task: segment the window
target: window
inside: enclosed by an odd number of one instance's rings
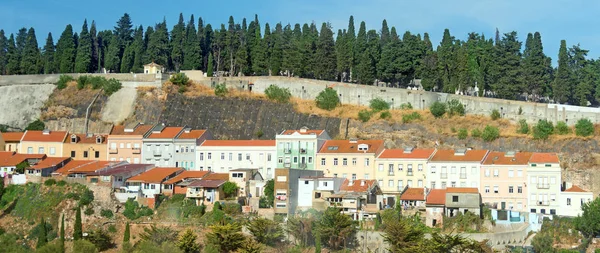
[[[398,164],[398,171],[403,171],[403,164]],[[393,166],[392,164],[391,166]]]
[[[298,163],[298,157],[294,156],[296,157],[293,157],[293,163],[296,163],[294,164]]]
[[[134,143],[134,148],[136,149],[140,149],[140,144],[138,143]]]
[[[321,165],[324,166],[326,165],[326,158],[321,158]]]
[[[419,179],[418,182],[417,188],[418,187],[423,187],[423,180]]]
[[[379,164],[378,167],[378,171],[383,172],[384,170],[384,164]]]
[[[343,173],[342,176],[342,178],[347,178],[347,173]]]
[[[434,174],[436,173],[436,167],[435,166],[431,166],[430,169],[431,173]]]
[[[95,155],[94,156],[95,158],[99,158],[100,154],[100,152],[99,151],[95,151]]]
[[[498,169],[494,169],[494,177],[499,177],[499,170]]]
[[[530,178],[530,183],[532,184],[536,184],[537,182],[537,178],[534,176]]]
[[[556,210],[554,209],[550,209],[550,213],[551,215],[555,215],[556,214]]]
[[[267,155],[267,160],[269,163],[272,159],[272,155],[273,154],[269,153]]]
[[[403,180],[398,180],[398,189],[401,189],[399,190],[403,189],[404,185],[403,184]]]
[[[393,187],[394,185],[394,181],[392,180],[388,180],[388,187]]]
[[[238,153],[238,161],[242,161],[242,153]]]
[[[348,159],[347,158],[343,158],[342,163],[343,161],[342,165],[344,166],[347,166],[348,162]]]
[[[449,173],[454,174],[458,173],[457,172],[457,170],[455,166],[451,166],[451,172]]]
[[[451,181],[451,187],[456,187],[456,181]]]
[[[352,179],[353,181],[357,179],[357,178],[356,174],[352,174]]]
[[[413,168],[412,164],[408,164],[410,165],[407,165],[407,172],[410,174],[408,175],[412,175],[413,169]]]
[[[555,177],[551,177],[550,180],[550,184],[552,185],[556,184],[556,178]]]
[[[431,183],[431,189],[435,189],[436,183],[437,182],[433,181]]]
[[[489,186],[485,186],[485,193],[489,193],[490,191],[490,187]]]
[[[284,202],[278,203],[280,202],[276,203],[276,208],[286,208],[286,203]]]
[[[365,166],[369,166],[370,162],[370,159],[369,158],[365,158]]]
[[[235,178],[243,178],[243,173],[232,173],[232,177]],[[305,184],[308,184],[308,181],[305,181]]]
[[[513,170],[509,170],[508,173],[508,177],[514,177],[514,171]]]
[[[313,157],[311,156],[309,157],[308,158],[308,163],[311,164],[313,163]]]
[[[476,175],[478,171],[476,166],[472,166],[471,169],[471,173],[472,175]]]
[[[533,192],[530,196],[530,200],[533,200],[531,201],[536,202],[537,199],[537,195],[534,193]]]
[[[194,162],[192,162],[194,161],[190,162],[189,169],[193,169],[194,167]]]
[[[247,161],[251,160],[251,156],[250,153],[246,153],[246,160],[249,160]]]
[[[364,175],[364,179],[369,179],[369,173],[365,173]]]
[[[222,152],[220,158],[222,159],[220,160],[225,160],[225,153]]]
[[[76,156],[76,151],[71,151],[71,158],[75,158]]]
[[[229,161],[232,161],[233,159],[233,154],[231,153],[229,153],[228,156]]]
[[[378,180],[378,184],[379,186],[383,186],[383,180],[379,179],[381,180]]]
[[[33,147],[28,147],[27,150],[27,154],[32,154],[33,152]]]
[[[281,163],[279,164],[283,163],[283,157],[278,157],[278,163]]]
[[[127,157],[126,160],[128,163],[131,163],[131,158]]]
[[[131,143],[127,143],[126,146],[129,150],[131,147]]]
[[[338,165],[338,158],[334,158],[333,161],[333,165],[336,166]]]
[[[55,152],[55,147],[50,147],[50,155],[55,155],[56,151]]]
[[[485,177],[489,177],[490,175],[490,171],[487,167],[485,170]]]
[[[514,187],[513,186],[509,186],[508,189],[509,193],[514,193]]]
[[[418,171],[423,171],[423,165],[422,164],[418,164]]]
[[[207,160],[211,160],[212,159],[211,152],[208,152],[207,155]]]
[[[38,154],[44,154],[45,152],[44,151],[44,147],[39,147],[38,150]]]
[[[570,206],[571,204],[571,198],[567,198],[567,206]]]
[[[199,153],[199,160],[202,161],[204,160],[204,153],[200,152],[202,153]]]
[[[156,186],[154,185],[156,184],[152,184],[151,183],[150,188],[154,190]]]
[[[121,148],[121,149],[125,147],[124,143],[119,143],[119,148]]]
[[[388,176],[392,176],[394,175],[394,171],[393,164],[390,164],[389,168],[388,169]]]
[[[494,193],[497,194],[499,193],[499,187],[498,186],[494,186]]]
[[[321,193],[319,192],[315,192],[315,199],[317,199],[321,198]]]
[[[86,158],[88,157],[88,151],[83,151],[83,157]]]
[[[454,202],[458,202],[459,200],[459,196],[452,196],[452,201]]]
[[[323,186],[326,187],[328,186],[328,182],[323,182]]]
[[[441,182],[441,189],[446,189],[447,184],[444,180],[444,182]]]
[[[356,166],[357,164],[357,158],[352,158],[352,166]]]
[[[523,170],[518,170],[517,173],[517,177],[522,177],[523,175]]]

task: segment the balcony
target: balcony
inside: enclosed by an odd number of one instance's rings
[[[162,151],[158,150],[154,150],[153,152],[153,156],[162,156]]]
[[[467,177],[466,173],[460,173],[460,179],[466,179]]]
[[[441,173],[441,179],[447,179],[448,178],[448,174],[446,173]]]
[[[537,205],[542,206],[547,206],[549,205],[549,201],[537,201]]]
[[[413,176],[413,172],[411,171],[407,171],[407,176]]]
[[[141,148],[133,148],[132,151],[133,154],[141,154]]]
[[[109,154],[117,154],[118,153],[118,149],[116,148],[110,148],[109,150]]]
[[[284,168],[291,168],[291,163],[284,163]]]
[[[291,154],[291,149],[284,149],[284,154]]]
[[[300,163],[299,166],[300,169],[306,169],[307,168],[307,164],[305,163]]]
[[[300,154],[306,154],[307,152],[307,150],[305,149],[300,148],[302,149],[299,150]]]
[[[548,189],[550,188],[549,184],[545,183],[546,184],[542,183],[538,183],[537,186],[538,189]]]

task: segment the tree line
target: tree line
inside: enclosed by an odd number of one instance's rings
[[[165,66],[168,71],[191,70],[203,70],[211,76],[215,72],[220,75],[278,75],[367,84],[377,83],[398,87],[412,86],[418,78],[425,90],[535,101],[565,103],[586,106],[600,102],[600,62],[587,57],[588,51],[577,45],[567,47],[566,41],[561,41],[557,67],[552,66],[550,57],[544,54],[540,32],[528,33],[524,45],[515,31],[502,34],[497,30],[493,38],[477,33],[469,33],[466,40],[457,39],[446,29],[439,45],[434,48],[428,33],[414,34],[408,31],[400,36],[395,27],[389,27],[386,20],[382,21],[381,30],[367,29],[364,21],[360,23],[356,33],[354,18],[350,16],[347,28],[334,31],[330,24],[324,23],[318,28],[315,22],[295,25],[278,23],[273,28],[267,23],[261,27],[257,14],[249,23],[245,18],[239,23],[230,16],[227,23],[214,27],[193,15],[186,21],[181,13],[177,22],[170,30],[165,20],[152,26],[133,26],[131,17],[126,12],[111,30],[98,31],[93,20],[90,25],[84,20],[81,30],[75,31],[71,24],[67,25],[56,43],[50,32],[43,47],[38,46],[34,28],[22,28],[15,34],[8,35],[0,29],[0,74],[83,73],[107,71],[118,73],[142,72],[144,64],[152,62]]]

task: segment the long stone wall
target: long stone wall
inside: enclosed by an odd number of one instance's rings
[[[76,78],[83,75],[100,76],[104,77],[108,79],[114,78],[122,82],[135,83],[142,87],[144,83],[150,83],[149,86],[154,86],[155,82],[161,83],[162,80],[167,80],[169,76],[165,75],[146,74],[138,73],[109,73],[105,74],[89,73],[84,74],[76,73],[69,74],[66,74]],[[44,75],[0,75],[0,86],[18,85],[47,84],[53,84],[57,82],[61,74],[48,74]]]

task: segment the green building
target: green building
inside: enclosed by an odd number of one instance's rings
[[[302,169],[311,170],[315,170],[316,155],[324,144],[326,140],[330,140],[329,136],[325,130],[310,130],[304,127],[299,130],[286,130],[276,136],[277,154],[277,168]]]

